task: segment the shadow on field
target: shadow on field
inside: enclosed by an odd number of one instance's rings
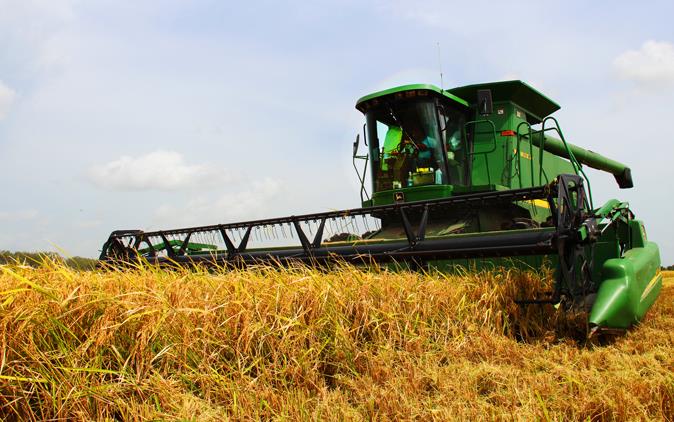
[[[530,319],[525,326],[516,321],[512,321],[512,335],[514,339],[523,344],[536,344],[545,343],[550,345],[563,343],[569,345],[573,344],[580,348],[591,347],[601,347],[613,345],[617,341],[624,337],[625,331],[592,333],[587,323],[588,314],[584,312],[557,311],[550,305],[535,305],[534,308],[538,308],[539,317],[535,324]],[[541,309],[545,307],[551,307],[553,311]],[[532,325],[537,327],[532,329]]]
[[[523,344],[573,344],[580,348],[612,345],[617,341],[624,337],[625,332],[620,330],[610,331],[601,331],[591,334],[591,328],[588,324],[589,310],[569,308],[561,304],[557,305],[546,303],[521,303],[523,299],[538,298],[552,290],[554,281],[548,269],[538,272],[505,272],[504,281],[510,284],[503,288],[502,302],[491,304],[492,307],[502,306],[508,318],[504,328],[504,334]]]

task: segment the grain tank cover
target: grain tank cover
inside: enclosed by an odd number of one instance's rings
[[[483,89],[489,89],[492,93],[493,102],[509,101],[514,103],[527,111],[527,119],[530,124],[540,123],[545,117],[560,109],[559,105],[541,93],[524,82],[519,80],[508,81],[495,82],[471,85],[448,89],[450,93],[467,101],[472,105],[477,104],[477,91]]]

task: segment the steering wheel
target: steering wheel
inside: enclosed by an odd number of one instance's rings
[[[418,153],[420,150],[419,146],[412,140],[410,139],[402,139],[400,143],[398,149],[402,153],[407,145],[412,145],[414,149],[415,150],[411,152],[414,153]]]

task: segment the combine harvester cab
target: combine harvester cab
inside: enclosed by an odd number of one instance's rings
[[[354,143],[353,160],[361,185],[361,208],[330,212],[152,232],[129,230],[113,232],[102,248],[101,260],[115,265],[143,260],[164,265],[225,265],[242,266],[260,263],[283,265],[299,261],[319,264],[337,259],[356,263],[391,262],[414,268],[432,268],[450,272],[457,267],[480,268],[507,266],[539,268],[546,263],[556,269],[555,287],[548,298],[522,301],[526,303],[551,303],[589,310],[589,322],[593,329],[624,329],[641,319],[656,298],[662,285],[658,247],[647,239],[643,223],[636,219],[626,203],[614,200],[595,208],[583,165],[611,173],[621,188],[633,187],[630,169],[625,165],[567,142],[555,118],[550,116],[560,106],[521,81],[505,81],[442,90],[432,85],[407,85],[375,93],[359,99],[355,107],[364,114],[363,141],[368,153],[360,154],[360,134]]]

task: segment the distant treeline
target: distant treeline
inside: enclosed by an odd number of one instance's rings
[[[674,265],[669,265],[671,266],[662,266],[661,269],[664,270],[670,271],[674,271]]]
[[[50,260],[64,263],[67,266],[75,269],[88,270],[95,268],[97,260],[78,256],[74,257],[65,258],[54,252],[13,252],[0,250],[0,264],[19,263],[25,265],[38,267],[44,260]]]

